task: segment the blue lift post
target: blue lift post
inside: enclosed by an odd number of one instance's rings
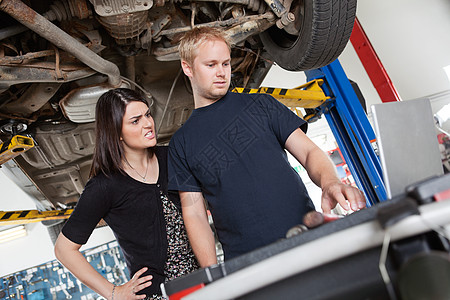
[[[325,94],[331,98],[318,108],[324,114],[342,153],[359,188],[365,193],[367,205],[370,206],[387,199],[387,196],[383,179],[381,165],[378,157],[373,148],[371,143],[376,141],[375,133],[357,96],[338,59],[324,67],[313,70],[305,71],[308,81],[315,79],[323,79],[324,81],[322,88]]]

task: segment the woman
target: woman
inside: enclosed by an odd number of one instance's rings
[[[176,194],[169,194],[167,190],[167,148],[157,146],[154,123],[148,104],[141,95],[130,89],[118,88],[107,92],[99,98],[96,108],[96,143],[90,177],[73,213],[63,228],[55,244],[55,254],[58,260],[88,287],[108,299],[161,299],[160,283],[188,273],[197,268],[197,263],[188,242],[180,211],[181,206]],[[131,277],[130,281],[120,286],[116,286],[108,281],[91,266],[79,251],[81,245],[86,243],[91,233],[101,219],[105,220],[112,230],[124,254]]]

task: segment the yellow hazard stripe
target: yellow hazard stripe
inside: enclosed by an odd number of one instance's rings
[[[45,220],[49,220],[66,219],[70,216],[74,209],[66,209],[64,210],[42,211],[34,210],[12,211],[0,211],[0,225],[4,225],[23,224],[43,221]]]
[[[319,85],[324,81],[318,80],[314,80],[303,85],[293,89],[286,89],[265,87],[261,87],[257,89],[246,88],[236,87],[231,91],[238,93],[254,94],[258,93],[263,94],[269,94],[285,105],[289,107],[293,107],[314,108],[318,107],[322,104],[331,97],[325,95],[323,91]]]

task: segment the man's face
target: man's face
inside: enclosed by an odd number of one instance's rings
[[[183,68],[187,76],[190,77],[192,86],[194,91],[194,96],[198,98],[197,100],[204,101],[215,101],[221,98],[227,93],[230,83],[231,73],[230,56],[230,52],[226,43],[220,40],[214,40],[203,43],[196,51],[196,56],[191,66],[186,63],[183,64]]]

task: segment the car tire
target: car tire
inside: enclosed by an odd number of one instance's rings
[[[301,71],[319,68],[329,64],[337,58],[344,49],[350,37],[353,27],[356,15],[356,0],[293,0],[290,11],[295,14],[296,21],[286,29],[280,29],[275,25],[259,35],[266,51],[271,56],[275,63],[284,69],[291,71]]]

